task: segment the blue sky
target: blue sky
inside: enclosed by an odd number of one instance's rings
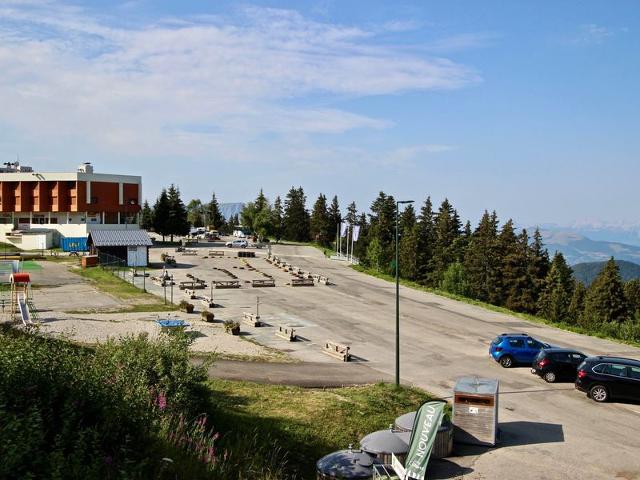
[[[251,200],[261,186],[271,199],[294,185],[303,185],[311,203],[320,191],[365,209],[380,191],[422,202],[429,193],[437,203],[447,195],[463,216],[475,222],[484,209],[496,209],[502,219],[513,217],[518,224],[594,222],[640,225],[638,180],[640,176],[640,5],[634,1],[598,2],[437,2],[322,1],[318,2],[100,1],[77,3],[33,0],[0,2],[0,157],[3,161],[20,160],[41,170],[68,170],[85,161],[95,162],[97,171],[142,174],[146,197],[153,200],[161,187],[176,182],[186,199],[197,197],[207,200],[214,189],[222,202]]]

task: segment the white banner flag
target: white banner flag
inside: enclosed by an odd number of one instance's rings
[[[346,237],[347,235],[348,228],[348,224],[346,223],[342,223],[341,226],[341,232],[340,236],[342,237]]]
[[[360,226],[358,225],[354,225],[353,228],[352,237],[352,241],[355,242],[358,240],[359,236]]]

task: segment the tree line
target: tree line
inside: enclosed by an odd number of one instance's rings
[[[429,196],[417,209],[409,203],[398,216],[399,244],[399,277],[426,287],[477,300],[518,312],[540,316],[550,321],[582,328],[592,333],[602,333],[623,339],[640,341],[640,280],[622,281],[613,258],[588,288],[573,278],[572,271],[561,253],[556,251],[551,258],[537,228],[531,234],[525,229],[517,229],[511,219],[501,223],[496,212],[485,211],[475,228],[469,221],[463,222],[455,207],[446,198],[435,208]],[[143,212],[150,210],[148,217],[155,231],[164,235],[178,234],[176,226],[184,233],[191,226],[208,225],[224,233],[230,233],[240,223],[260,238],[301,242],[313,242],[325,248],[336,248],[335,239],[341,223],[360,227],[360,235],[354,246],[354,254],[363,268],[374,272],[394,275],[395,269],[396,201],[393,196],[380,192],[367,213],[358,211],[355,202],[350,202],[343,216],[337,195],[330,200],[321,192],[310,210],[306,206],[307,198],[302,187],[291,187],[283,200],[278,195],[272,204],[261,189],[254,201],[246,203],[239,218],[223,219],[214,193],[208,205],[194,199],[185,207],[180,207],[179,192],[173,185],[162,192],[152,210],[145,201]]]

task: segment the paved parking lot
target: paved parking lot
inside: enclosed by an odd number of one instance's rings
[[[612,354],[640,358],[640,349],[609,341],[570,333],[415,290],[401,288],[402,381],[422,387],[444,397],[450,397],[456,378],[467,374],[497,378],[501,381],[500,413],[501,445],[495,449],[463,449],[453,461],[464,478],[485,479],[496,478],[547,479],[567,478],[596,479],[615,478],[640,479],[640,406],[620,403],[596,404],[574,389],[571,383],[547,384],[529,373],[529,368],[503,369],[488,357],[488,344],[497,333],[522,330],[549,343],[577,348],[589,354]],[[248,260],[253,266],[275,276],[277,287],[260,289],[244,284],[240,290],[214,290],[225,316],[238,318],[242,311],[255,309],[256,298],[260,296],[260,314],[271,327],[262,328],[242,327],[260,343],[284,349],[300,360],[315,362],[338,362],[321,353],[321,345],[329,339],[351,345],[356,360],[388,376],[394,373],[394,285],[356,272],[343,263],[325,259],[319,250],[309,247],[274,245],[273,252],[305,270],[328,276],[334,285],[295,288],[286,285],[289,275],[270,266],[264,258],[266,251],[257,251],[259,258]],[[201,247],[201,255],[192,257],[175,254],[181,266],[173,272],[178,282],[189,272],[207,281],[226,278],[212,268],[221,265],[237,274],[243,283],[259,276],[239,268],[242,264],[230,251],[224,259],[202,259],[209,247]],[[285,342],[273,335],[273,329],[278,323],[294,327],[303,340],[293,343]]]

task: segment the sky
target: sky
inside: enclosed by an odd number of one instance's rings
[[[501,219],[512,218],[521,226],[546,223],[640,225],[640,4],[634,0],[505,2],[501,1],[253,1],[108,1],[66,2],[40,0],[0,1],[0,162],[19,160],[41,171],[72,171],[80,162],[92,162],[98,172],[142,175],[144,195],[152,203],[162,187],[176,183],[185,199],[198,198],[207,201],[214,190],[220,202],[251,201],[261,187],[271,200],[298,185],[305,187],[309,208],[319,193],[337,195],[343,208],[352,201],[366,210],[380,191],[421,204],[429,194],[436,204],[447,196],[464,218],[476,222],[484,209],[496,210]]]

